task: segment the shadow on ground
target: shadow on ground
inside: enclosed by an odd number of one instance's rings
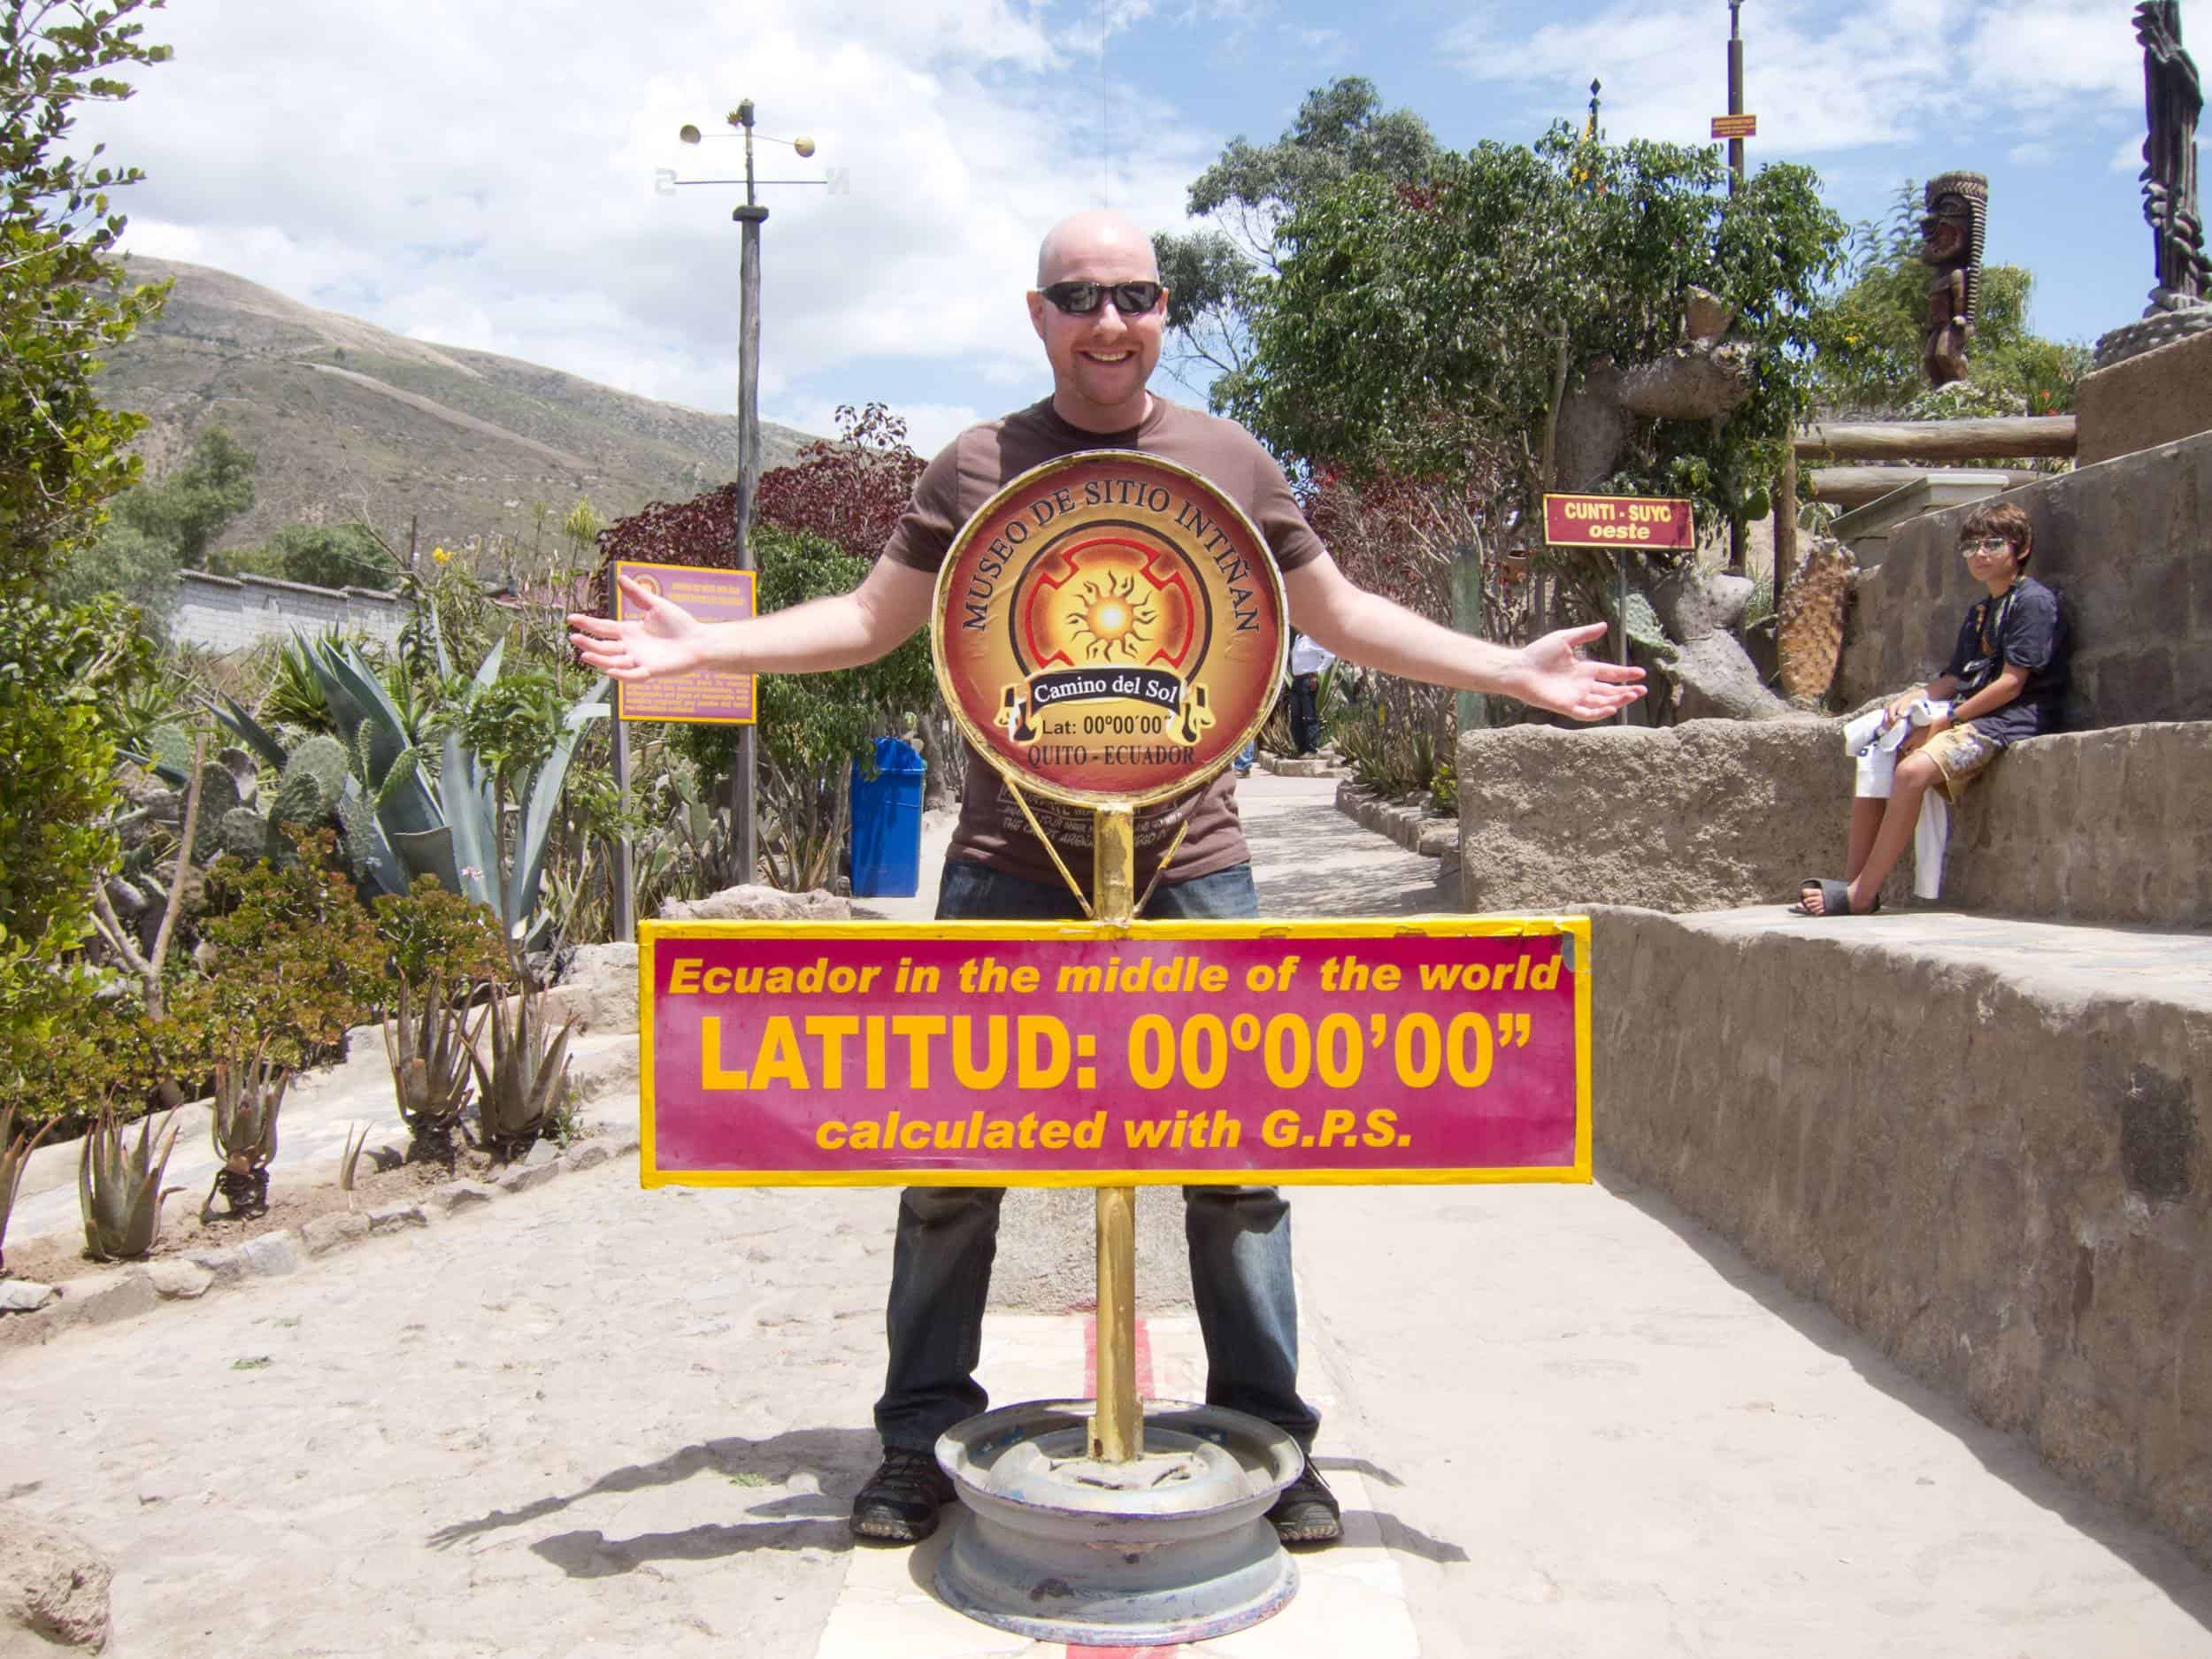
[[[433,1548],[446,1549],[487,1533],[540,1521],[591,1498],[678,1484],[703,1473],[780,1486],[800,1474],[810,1474],[824,1490],[767,1499],[742,1511],[755,1519],[611,1540],[595,1529],[544,1536],[530,1546],[532,1551],[574,1578],[600,1578],[626,1572],[656,1559],[710,1560],[756,1550],[848,1549],[847,1500],[826,1494],[856,1489],[880,1454],[872,1428],[801,1429],[759,1441],[733,1437],[688,1446],[651,1463],[626,1465],[575,1491],[441,1527],[426,1540]]]

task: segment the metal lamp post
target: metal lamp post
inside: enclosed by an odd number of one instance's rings
[[[758,180],[755,171],[754,140],[787,144],[802,159],[815,154],[815,141],[804,134],[787,141],[755,134],[755,104],[749,98],[741,101],[725,118],[733,133],[705,135],[696,125],[685,124],[677,134],[683,144],[698,145],[708,136],[741,138],[744,147],[744,202],[732,211],[741,227],[738,492],[733,531],[738,570],[757,569],[749,539],[760,469],[761,448],[757,404],[760,326],[760,228],[770,214],[757,197],[758,185],[828,185],[828,180]],[[734,861],[745,882],[757,874],[758,843],[756,810],[757,731],[750,724],[737,727],[730,798]],[[714,179],[684,180],[663,174],[666,186],[726,186],[740,180]],[[632,888],[626,842],[622,851],[618,883],[626,898]],[[626,747],[617,722],[618,777],[626,782]]]

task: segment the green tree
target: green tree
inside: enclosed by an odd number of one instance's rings
[[[233,521],[254,505],[257,457],[220,427],[210,427],[200,433],[186,462],[157,482],[137,487],[117,500],[114,515],[146,536],[173,548],[180,568],[204,569],[216,538]]]
[[[111,193],[141,179],[139,171],[96,165],[103,146],[81,158],[61,152],[80,102],[112,102],[130,96],[130,87],[106,73],[122,65],[165,62],[169,49],[144,43],[135,14],[157,7],[162,0],[0,1],[0,585],[21,585],[46,577],[97,528],[104,503],[134,480],[139,463],[125,449],[143,419],[101,406],[93,386],[101,352],[124,340],[163,303],[167,285],[131,286],[113,252],[127,221],[112,209]]]
[[[1256,145],[1239,135],[1189,188],[1188,211],[1210,221],[1210,228],[1184,234],[1159,233],[1153,239],[1164,280],[1171,291],[1169,326],[1174,371],[1191,383],[1210,382],[1210,402],[1218,410],[1233,403],[1250,359],[1249,316],[1263,287],[1277,273],[1277,233],[1281,224],[1317,193],[1357,174],[1409,183],[1424,180],[1439,151],[1425,122],[1409,110],[1385,111],[1372,81],[1347,76],[1308,93],[1289,128],[1273,144]]]
[[[120,100],[130,88],[106,73],[122,64],[162,62],[168,50],[143,43],[133,16],[159,0],[60,4],[51,0],[0,0],[0,1087],[19,1075],[25,1057],[55,1038],[63,1012],[85,988],[73,966],[88,925],[90,890],[115,850],[104,821],[113,802],[113,747],[101,704],[152,672],[147,649],[113,603],[56,606],[32,595],[98,528],[104,503],[132,481],[138,465],[125,449],[140,420],[101,407],[94,389],[99,356],[159,308],[165,288],[128,286],[112,250],[125,226],[109,195],[140,175],[62,152],[79,102]]]
[[[396,563],[373,529],[365,524],[350,521],[324,526],[290,526],[276,533],[266,546],[275,573],[288,580],[329,588],[351,586],[388,592],[398,585],[401,575]]]
[[[134,629],[131,613],[113,600],[66,608],[18,594],[0,596],[0,1079],[54,1039],[57,1018],[82,992],[73,964],[90,927],[93,885],[113,861],[116,840],[105,823],[113,803],[114,738],[103,704],[157,675],[152,647]]]
[[[1851,263],[1844,287],[1816,307],[1809,325],[1817,348],[1812,362],[1814,396],[1821,409],[1834,413],[1896,419],[1929,395],[1921,360],[1932,270],[1917,260],[1920,188],[1907,180],[1887,219],[1854,227]],[[2059,342],[2037,335],[2028,326],[2033,274],[2023,267],[1998,265],[1983,268],[1975,330],[1969,349],[1970,387],[1990,411],[2043,414],[2071,411],[2078,382],[2089,369],[2090,349],[2081,342]]]
[[[1724,420],[1654,420],[1631,443],[1609,487],[1696,499],[1709,524],[1741,511],[1756,517],[1791,426],[1809,405],[1809,317],[1838,259],[1845,227],[1819,200],[1816,176],[1798,165],[1770,165],[1728,197],[1717,150],[1634,141],[1615,147],[1558,125],[1532,148],[1486,142],[1466,155],[1439,157],[1425,186],[1358,173],[1314,192],[1279,232],[1279,276],[1256,293],[1252,360],[1229,405],[1278,451],[1366,474],[1495,480],[1487,523],[1530,527],[1552,475],[1552,442],[1561,407],[1587,365],[1606,357],[1625,365],[1656,358],[1679,342],[1686,289],[1701,286],[1734,308],[1735,334],[1749,353],[1750,396]]]
[[[253,504],[256,457],[219,427],[203,432],[186,463],[157,482],[140,482],[115,497],[107,520],[90,541],[78,548],[47,587],[52,597],[74,603],[104,593],[119,593],[158,626],[173,609],[179,570],[211,567],[210,549],[225,526]],[[227,565],[213,565],[232,574]]]

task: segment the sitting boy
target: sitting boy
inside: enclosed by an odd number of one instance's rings
[[[1950,705],[1903,743],[1888,798],[1855,798],[1849,825],[1846,880],[1806,880],[1793,912],[1818,917],[1870,913],[1878,908],[1881,887],[1912,839],[1925,791],[1935,786],[1954,803],[1968,784],[2013,741],[2057,730],[2064,694],[2068,634],[2056,594],[2024,572],[2032,553],[2032,529],[2024,511],[2000,501],[1975,507],[1961,527],[1959,550],[1988,594],[1969,610],[1946,670],[1933,680],[1889,700],[1886,718],[1905,719],[1918,701]]]

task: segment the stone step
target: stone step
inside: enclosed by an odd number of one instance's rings
[[[1573,731],[1532,726],[1465,733],[1459,746],[1462,901],[1470,910],[1549,910],[1598,902],[1682,912],[1791,900],[1801,878],[1842,876],[1854,767],[1841,747],[1842,720],[1808,718],[1761,723],[1702,719],[1668,728],[1601,727]],[[2212,928],[2212,722],[2168,722],[2047,736],[2016,744],[1969,791],[1953,815],[1939,905],[2045,919],[2179,928]],[[1911,906],[1914,858],[1909,850],[1883,891],[1886,909]]]
[[[1802,1293],[1820,1299],[1917,1376],[1958,1394],[1987,1422],[2023,1432],[2054,1467],[2166,1529],[2201,1563],[2212,1558],[2212,936],[1924,912],[1822,922],[1768,907],[1684,916],[1609,907],[1594,911],[1594,1140],[1601,1173],[1652,1183]]]

